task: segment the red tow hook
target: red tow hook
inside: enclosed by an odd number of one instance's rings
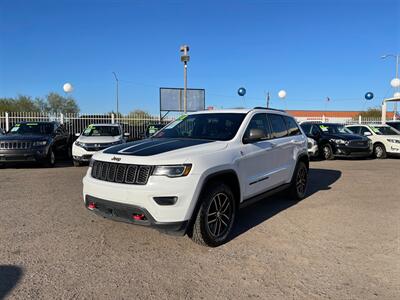
[[[133,216],[132,216],[134,220],[140,221],[145,219],[145,215],[143,214],[133,214]]]
[[[88,207],[88,209],[92,210],[96,209],[96,204],[93,202],[89,202]]]

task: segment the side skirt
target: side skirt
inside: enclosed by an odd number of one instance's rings
[[[287,183],[267,191],[260,194],[247,199],[243,201],[240,205],[240,209],[248,206],[266,198],[282,191],[289,188],[291,184],[289,183]]]

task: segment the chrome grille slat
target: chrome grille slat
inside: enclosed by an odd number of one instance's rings
[[[100,161],[95,161],[92,166],[91,175],[94,178],[99,180],[119,183],[143,185],[147,184],[149,178],[152,170],[152,166],[144,165],[131,165],[115,163],[104,162]]]
[[[0,150],[6,150],[4,149],[11,150],[23,150],[30,149],[32,144],[31,142],[21,141],[13,141],[7,142],[9,141],[4,141],[0,143]]]

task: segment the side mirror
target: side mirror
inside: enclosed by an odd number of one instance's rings
[[[81,134],[82,133],[75,133],[75,137],[79,137]]]
[[[371,136],[372,135],[371,132],[366,131],[365,133],[364,131],[364,136]]]
[[[126,132],[122,135],[125,137],[129,137],[130,135],[130,133],[128,132]]]
[[[249,131],[248,135],[243,138],[243,142],[246,144],[248,143],[252,143],[257,142],[263,140],[267,138],[265,131],[261,129],[255,128],[253,128]]]

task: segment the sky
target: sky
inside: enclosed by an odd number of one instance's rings
[[[266,106],[265,94],[269,90],[271,97],[271,106],[284,109],[359,110],[380,105],[382,99],[393,94],[390,83],[395,74],[395,62],[394,58],[380,59],[382,55],[400,53],[400,0],[275,0],[185,1],[71,0],[43,1],[0,0],[0,97],[13,97],[21,94],[40,98],[53,91],[63,94],[62,85],[69,81],[74,87],[73,96],[77,101],[83,113],[102,113],[116,110],[116,83],[112,72],[116,72],[120,80],[120,110],[123,114],[138,108],[157,115],[159,110],[159,87],[183,87],[183,65],[180,61],[179,45],[189,44],[188,88],[204,88],[206,92],[206,105],[220,108]],[[364,100],[364,93],[372,91],[376,97],[368,102]],[[280,89],[287,91],[287,96],[284,100],[277,98]],[[248,91],[243,98],[236,92],[242,86]]]

